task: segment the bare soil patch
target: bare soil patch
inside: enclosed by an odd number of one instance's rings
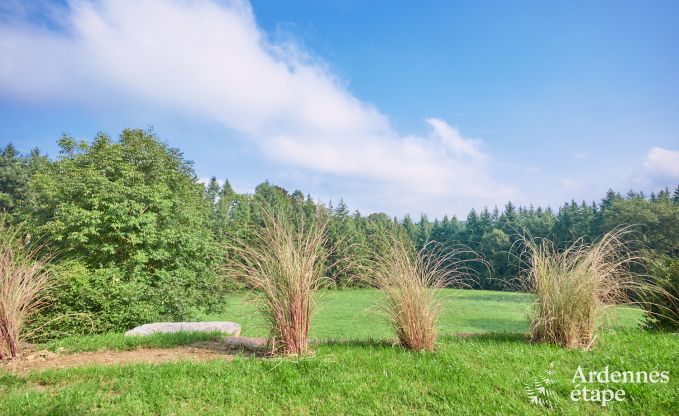
[[[169,348],[141,348],[130,350],[103,350],[87,352],[71,353],[61,351],[35,350],[33,346],[27,344],[23,346],[24,353],[16,359],[0,363],[0,369],[4,369],[14,373],[24,374],[30,371],[40,371],[94,365],[122,365],[138,363],[158,364],[185,360],[196,361],[219,360],[231,361],[235,354],[249,354],[264,358],[269,356],[267,338],[256,337],[233,336],[220,340],[197,342],[189,345]],[[476,333],[455,333],[459,337],[479,337],[485,335]],[[360,344],[360,341],[345,341],[345,343]],[[395,344],[396,340],[383,342],[390,344]],[[318,344],[313,339],[310,344]]]
[[[251,341],[243,339],[236,343],[221,341],[207,341],[195,343],[190,345],[170,348],[143,348],[122,351],[112,350],[104,350],[88,352],[71,353],[55,352],[45,350],[37,351],[28,351],[16,359],[2,363],[0,363],[0,367],[15,373],[22,374],[31,371],[41,371],[51,369],[58,369],[92,365],[123,365],[137,363],[145,363],[156,364],[186,360],[196,361],[217,360],[231,361],[238,348],[245,349],[250,349],[250,344],[257,345],[259,340]]]

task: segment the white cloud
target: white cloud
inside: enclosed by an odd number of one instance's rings
[[[582,187],[581,183],[576,180],[570,178],[566,178],[559,181],[560,184],[565,188],[571,191],[576,191],[581,189]]]
[[[541,166],[528,166],[523,169],[524,174],[533,175],[539,174],[543,172],[543,170]]]
[[[439,202],[441,211],[506,200],[517,194],[515,188],[498,184],[491,175],[491,158],[478,141],[463,137],[457,129],[436,118],[426,119],[431,131],[425,136],[404,135],[395,131],[387,117],[371,105],[356,98],[328,68],[293,42],[274,42],[257,25],[249,3],[236,0],[222,3],[205,0],[105,0],[90,2],[73,0],[57,24],[66,31],[54,31],[17,21],[0,25],[0,94],[24,100],[67,102],[86,105],[118,100],[123,105],[149,105],[189,117],[218,122],[249,137],[272,160],[317,173],[363,180],[393,196],[406,191],[411,195],[397,210],[411,212],[432,206],[426,202],[432,198]]]
[[[579,151],[575,151],[577,152],[572,153],[572,157],[579,160],[583,160],[588,158],[589,156],[587,153]]]
[[[652,147],[645,159],[644,166],[649,174],[654,177],[672,179],[679,179],[679,151],[674,151],[658,147]]]

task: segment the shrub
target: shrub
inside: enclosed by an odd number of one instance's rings
[[[151,289],[145,282],[124,280],[122,271],[112,268],[104,268],[91,270],[78,261],[69,261],[53,266],[51,271],[52,281],[44,296],[46,304],[32,324],[35,329],[32,339],[37,342],[72,335],[76,335],[112,332],[137,326],[144,323],[162,320],[166,317],[161,308],[155,305],[163,302],[163,294]]]
[[[29,185],[28,202],[23,209],[34,234],[44,236],[60,254],[60,261],[75,261],[81,265],[62,272],[59,286],[51,293],[58,309],[95,317],[95,331],[124,330],[137,324],[159,319],[179,320],[189,318],[195,308],[216,305],[223,297],[216,273],[217,261],[221,255],[210,228],[210,207],[204,196],[204,187],[197,180],[190,163],[182,158],[181,153],[158,140],[152,132],[137,130],[124,130],[119,140],[115,141],[100,133],[92,143],[78,142],[66,136],[60,140],[61,151],[58,160],[48,163],[34,174]],[[62,330],[76,325],[66,319]],[[84,293],[73,298],[76,289]],[[59,329],[56,321],[52,327]]]
[[[28,247],[22,240],[21,228],[5,226],[4,218],[0,218],[0,360],[16,357],[20,352],[20,340],[25,334],[25,325],[35,314],[39,310],[43,303],[42,295],[48,283],[48,273],[46,269],[46,260],[38,258],[36,249]]]
[[[652,319],[648,322],[650,326],[668,330],[679,330],[679,259],[667,257],[662,257],[651,260],[649,270],[654,282],[662,289],[662,292],[653,293],[651,297],[652,301],[645,303],[645,307]]]
[[[617,229],[606,234],[592,245],[579,240],[563,250],[558,250],[552,242],[547,240],[535,240],[525,241],[529,257],[526,277],[529,288],[537,294],[531,320],[531,333],[533,341],[553,343],[568,348],[589,349],[595,342],[598,330],[603,320],[605,310],[612,305],[634,303],[632,298],[643,294],[649,287],[642,282],[640,278],[629,270],[630,266],[638,262],[639,258],[630,250],[625,242],[630,233],[625,229]]]
[[[324,248],[327,237],[326,233],[327,219],[319,218],[315,221],[306,221],[300,217],[291,221],[287,215],[261,208],[263,225],[253,232],[229,245],[228,249],[233,255],[227,266],[229,275],[243,282],[257,293],[261,311],[270,330],[271,337],[270,341],[272,352],[287,355],[301,355],[308,353],[308,334],[314,309],[314,292],[329,280],[323,274],[328,253]]]
[[[439,289],[470,277],[464,264],[469,260],[454,260],[459,251],[453,250],[444,255],[441,250],[426,246],[417,253],[410,239],[401,234],[390,232],[373,242],[380,249],[374,253],[375,260],[371,268],[372,283],[385,293],[387,300],[379,307],[386,315],[402,346],[412,350],[434,350],[437,337],[437,324],[441,311],[441,305],[437,297]]]

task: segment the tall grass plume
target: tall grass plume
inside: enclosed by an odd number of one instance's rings
[[[607,233],[594,243],[587,243],[580,239],[561,251],[549,240],[525,240],[528,258],[527,271],[524,277],[529,289],[535,293],[537,297],[532,313],[530,329],[533,341],[552,343],[567,348],[590,349],[594,344],[605,315],[606,310],[615,305],[638,303],[645,292],[655,289],[638,275],[631,271],[632,265],[640,263],[641,257],[631,249],[629,242],[631,233],[629,228],[620,228]]]
[[[257,294],[259,306],[271,333],[270,344],[273,353],[287,355],[301,355],[309,352],[308,336],[314,309],[314,293],[329,280],[323,276],[328,252],[324,247],[327,241],[327,219],[321,215],[312,221],[299,219],[295,222],[286,216],[267,209],[262,209],[263,226],[257,228],[228,247],[234,255],[233,260],[227,266],[229,274],[244,283]]]
[[[434,350],[438,334],[437,325],[442,309],[442,305],[438,297],[440,289],[455,284],[464,284],[465,280],[471,277],[470,269],[464,265],[470,260],[455,259],[460,250],[443,251],[440,245],[430,244],[418,251],[407,237],[396,233],[389,233],[383,237],[382,248],[376,256],[370,271],[373,284],[384,292],[386,298],[380,309],[384,312],[396,334],[399,342],[405,348],[417,351]]]
[[[20,353],[20,342],[25,335],[26,324],[43,306],[42,298],[48,282],[47,260],[38,257],[38,248],[32,248],[24,242],[20,227],[13,227],[6,225],[5,218],[0,218],[0,360],[18,357]]]

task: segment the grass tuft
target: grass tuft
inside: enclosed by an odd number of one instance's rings
[[[23,241],[20,227],[11,227],[5,224],[5,218],[0,218],[0,360],[17,357],[20,352],[20,341],[24,335],[26,322],[38,312],[42,306],[42,295],[48,283],[48,273],[46,269],[46,260],[38,259],[37,248],[31,248]]]
[[[594,344],[608,308],[614,305],[638,303],[633,299],[638,299],[643,293],[654,288],[630,271],[630,267],[642,259],[629,248],[627,243],[630,233],[629,228],[620,228],[607,233],[595,243],[589,244],[579,240],[563,250],[558,250],[552,242],[547,240],[530,240],[526,242],[529,257],[526,278],[530,287],[537,295],[531,319],[531,333],[533,341],[552,343],[567,348],[590,349]]]
[[[377,254],[371,272],[373,283],[385,293],[386,297],[380,308],[386,315],[402,346],[415,351],[434,350],[438,334],[437,325],[442,309],[439,294],[439,290],[454,283],[460,283],[468,277],[467,269],[463,266],[466,260],[454,260],[459,251],[451,251],[444,253],[432,245],[426,246],[418,252],[406,237],[396,234],[385,235],[387,249],[381,254]]]
[[[319,215],[313,223],[306,222],[301,218],[295,223],[284,216],[262,208],[264,225],[251,233],[249,239],[241,239],[228,247],[235,255],[237,261],[228,262],[228,273],[255,291],[261,311],[271,334],[270,342],[272,352],[285,355],[300,355],[308,353],[308,335],[314,310],[314,301],[313,294],[329,280],[323,276],[325,264],[328,254],[324,247],[327,241],[326,229],[327,225],[327,218]]]

